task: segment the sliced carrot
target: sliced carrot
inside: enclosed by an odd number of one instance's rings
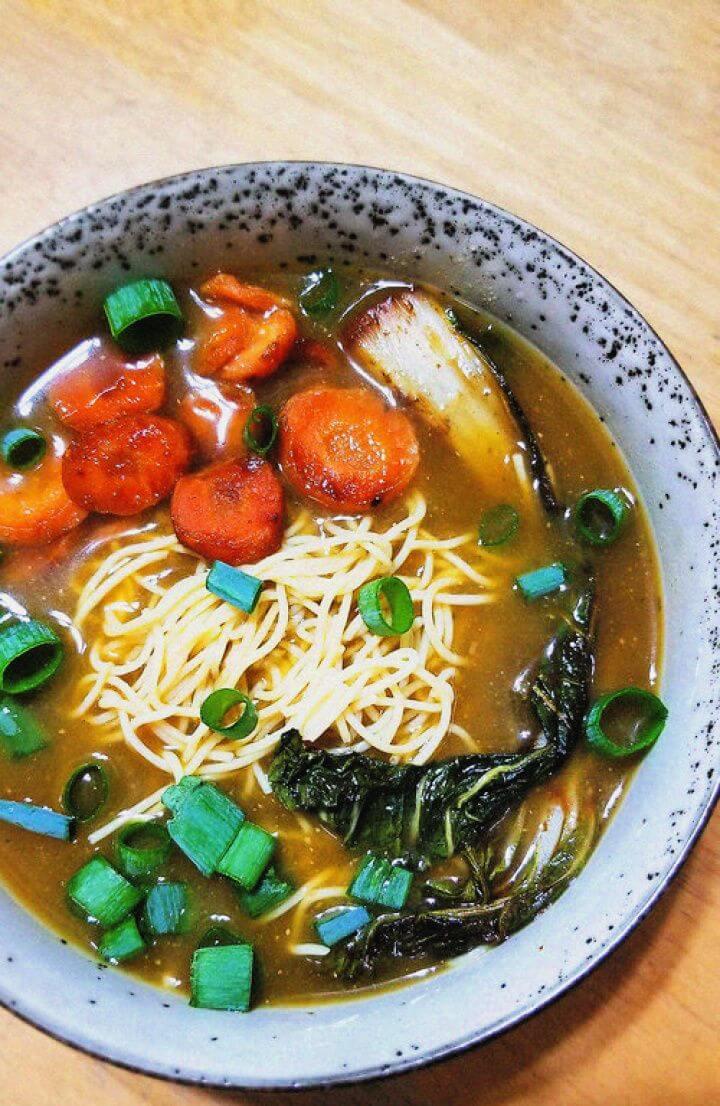
[[[208,319],[195,354],[194,367],[199,374],[206,376],[218,376],[223,380],[240,382],[255,378],[267,377],[276,371],[292,350],[297,334],[297,324],[291,312],[284,308],[276,308],[265,314],[252,313],[231,304],[218,319]]]
[[[77,526],[88,514],[72,501],[64,488],[61,472],[62,463],[61,456],[62,445],[58,440],[37,467],[23,473],[10,470],[0,464],[0,543],[15,546],[29,546],[46,544]]]
[[[218,317],[206,318],[195,354],[194,367],[199,374],[236,382],[265,377],[274,373],[291,352],[298,334],[296,319],[282,298],[262,288],[243,283],[230,274],[219,273],[201,286],[200,291],[205,298],[220,305],[223,313]]]
[[[52,384],[49,395],[49,402],[59,419],[74,430],[81,431],[134,412],[151,413],[163,404],[165,393],[165,372],[162,358],[156,355],[134,362],[125,361],[120,352],[104,344],[93,349],[88,359],[62,375]]]
[[[284,474],[296,491],[332,509],[350,512],[362,512],[392,500],[405,490],[415,473],[419,462],[419,446],[411,423],[403,413],[386,406],[378,395],[366,389],[317,388],[298,393],[288,400],[280,414],[280,458]]]
[[[177,480],[189,465],[191,454],[190,438],[186,428],[179,423],[160,415],[128,415],[87,431],[71,443],[63,457],[62,478],[67,493],[74,502],[86,509],[105,514],[125,516],[134,514],[154,505],[170,494]]]
[[[201,458],[206,461],[240,457],[246,452],[243,436],[247,420],[255,405],[255,398],[252,390],[236,386],[210,387],[201,391],[188,392],[180,404],[179,417],[191,433]]]
[[[212,277],[200,286],[200,293],[203,298],[215,301],[225,301],[253,311],[265,312],[280,306],[287,306],[287,301],[276,294],[258,286],[242,282],[233,275],[221,272]]]
[[[182,477],[176,484],[172,499],[171,511],[174,528],[179,539],[184,545],[209,559],[217,559],[233,565],[255,562],[276,551],[282,542],[284,498],[282,486],[274,470],[268,463],[257,457],[222,462],[199,472]]]

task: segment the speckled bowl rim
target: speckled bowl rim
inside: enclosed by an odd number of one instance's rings
[[[532,997],[522,1006],[489,1027],[427,1053],[399,1059],[388,1068],[370,1068],[350,1074],[308,1079],[299,1086],[277,1081],[274,1085],[194,1078],[170,1073],[148,1064],[130,1063],[107,1051],[96,1049],[52,1028],[39,1017],[33,1018],[18,1010],[0,993],[0,1005],[20,1020],[81,1053],[112,1064],[122,1069],[177,1084],[214,1089],[264,1092],[334,1088],[393,1077],[451,1058],[496,1038],[551,1006],[593,973],[645,919],[669,888],[705,829],[720,798],[720,777],[719,773],[713,788],[698,811],[697,819],[663,878],[656,884],[643,906],[620,926],[587,963],[583,963],[552,986],[542,998]],[[0,257],[0,266],[11,262],[34,244],[59,231],[68,223],[91,214],[94,210],[154,188],[174,187],[208,174],[257,169],[270,170],[288,167],[312,169],[347,170],[387,175],[408,185],[439,189],[487,208],[490,212],[534,233],[568,257],[579,263],[596,279],[612,291],[631,318],[655,338],[673,370],[686,385],[701,421],[708,445],[720,466],[720,437],[694,385],[655,329],[616,286],[579,254],[533,223],[494,203],[467,191],[432,179],[390,169],[348,162],[294,160],[250,161],[207,166],[164,176],[120,190],[76,210],[29,236]],[[352,998],[352,1002],[368,1001],[366,997]]]

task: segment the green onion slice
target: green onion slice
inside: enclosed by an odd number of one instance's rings
[[[67,886],[67,893],[70,900],[88,919],[96,922],[106,928],[114,927],[136,907],[143,897],[142,891],[134,886],[103,857],[95,856],[78,870],[69,880]]]
[[[485,547],[497,547],[505,544],[513,538],[519,529],[520,517],[516,509],[511,504],[500,504],[482,513],[478,531],[478,545]]]
[[[0,800],[0,820],[38,834],[66,841],[73,840],[75,829],[75,819],[45,807],[36,806],[28,803],[8,800]]]
[[[244,820],[244,814],[232,800],[212,784],[204,783],[198,787],[187,790],[181,804],[167,825],[168,833],[177,846],[206,877],[213,874]],[[175,801],[176,795],[171,795],[171,800]],[[162,797],[164,802],[166,793]]]
[[[321,942],[330,948],[356,933],[367,925],[371,920],[371,916],[363,906],[341,906],[327,911],[317,917],[314,923],[317,934]]]
[[[123,348],[131,352],[140,353],[165,346],[178,338],[183,328],[183,315],[172,288],[164,279],[142,279],[120,287],[108,295],[104,303],[104,310],[112,336]]]
[[[31,428],[15,428],[6,432],[0,440],[0,453],[5,463],[13,469],[22,471],[38,465],[46,453],[47,443],[43,434]]]
[[[414,621],[414,612],[412,599],[407,585],[399,577],[387,576],[368,582],[361,587],[358,596],[358,607],[363,620],[370,631],[379,636],[394,636],[401,635],[409,631]],[[389,618],[385,617],[383,610],[383,599],[389,608]]]
[[[252,613],[256,607],[263,585],[263,581],[239,569],[220,561],[215,561],[211,567],[206,580],[206,586],[208,590],[230,604],[247,613]]]
[[[629,508],[625,499],[615,491],[610,489],[598,489],[582,494],[575,507],[574,518],[576,529],[582,540],[594,546],[608,546],[617,540],[629,516]]]
[[[273,909],[290,896],[294,890],[292,884],[281,879],[272,864],[266,871],[258,885],[251,892],[238,888],[238,900],[243,910],[252,918],[257,918]]]
[[[63,791],[62,802],[64,809],[79,822],[88,821],[97,815],[107,801],[109,794],[109,780],[104,766],[96,761],[89,761],[75,768],[68,779]]]
[[[186,798],[190,793],[203,785],[203,780],[197,776],[184,776],[175,784],[169,786],[162,794],[161,799],[163,805],[173,813],[177,813]]]
[[[63,658],[63,647],[61,641],[52,629],[43,623],[31,619],[23,622],[12,623],[0,629],[0,691],[14,695],[37,689],[49,680],[57,670]]]
[[[310,272],[305,278],[298,299],[302,311],[306,316],[319,317],[331,313],[337,306],[340,294],[340,285],[337,277],[332,268]]]
[[[49,742],[46,735],[32,714],[11,697],[3,697],[0,701],[0,747],[8,757],[15,759],[30,755],[47,746]]]
[[[245,943],[232,945],[198,948],[193,955],[190,974],[191,994],[190,1006],[208,1009],[245,1012],[249,1009],[251,997],[253,966],[253,948]]]
[[[130,915],[104,934],[98,946],[98,952],[103,959],[111,963],[118,963],[126,960],[145,950],[146,945],[134,917]]]
[[[189,927],[189,896],[187,884],[179,882],[164,882],[157,884],[150,889],[143,908],[143,922],[147,931],[154,937],[185,933]]]
[[[130,879],[140,879],[148,876],[168,860],[172,847],[168,831],[163,823],[150,821],[146,822],[138,821],[127,824],[121,829],[117,838],[117,852],[121,867]]]
[[[521,575],[516,578],[516,585],[526,600],[531,601],[557,592],[567,584],[567,574],[564,565],[560,563],[554,563]]]
[[[222,688],[211,693],[204,701],[200,710],[200,715],[202,722],[215,732],[223,734],[235,740],[244,739],[252,733],[258,722],[257,710],[249,697],[236,689]],[[222,724],[228,710],[240,704],[244,704],[244,710],[237,720],[227,725]]]
[[[393,910],[400,910],[405,905],[413,879],[413,874],[410,870],[394,865],[384,857],[369,853],[364,857],[355,873],[353,880],[348,890],[350,896],[366,903],[385,906]]]
[[[668,715],[668,709],[660,699],[651,692],[635,687],[628,687],[601,695],[590,708],[585,719],[585,734],[591,747],[606,757],[617,759],[631,756],[653,745],[663,731]],[[619,740],[613,735],[619,730],[623,736]],[[612,736],[607,732],[612,725]]]
[[[242,824],[217,866],[217,871],[231,879],[241,887],[251,892],[257,885],[263,873],[268,866],[276,846],[276,838],[258,825],[246,820]]]
[[[276,441],[278,433],[278,421],[271,407],[267,405],[258,405],[252,410],[244,428],[243,435],[245,444],[250,451],[263,457],[267,455],[273,447]]]

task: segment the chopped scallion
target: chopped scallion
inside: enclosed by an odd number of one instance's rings
[[[146,945],[134,917],[130,915],[104,934],[98,946],[98,952],[104,960],[113,963],[117,963],[127,960],[145,950]]]
[[[130,879],[144,879],[167,861],[171,851],[171,843],[168,832],[164,824],[152,821],[146,822],[139,821],[127,824],[120,830],[117,840],[117,853],[121,868]]]
[[[245,820],[217,866],[217,871],[231,879],[245,889],[249,891],[256,887],[272,856],[276,846],[276,839],[259,826]]]
[[[173,813],[177,812],[188,794],[203,785],[203,780],[197,776],[184,776],[175,784],[168,787],[163,793],[161,799],[163,805]]]
[[[89,761],[75,768],[71,774],[63,790],[62,801],[65,810],[80,822],[88,821],[97,815],[107,801],[109,794],[109,780],[104,766],[96,761]]]
[[[0,701],[0,747],[8,757],[15,759],[33,754],[48,745],[48,739],[32,714],[11,697],[3,697]]]
[[[325,269],[313,271],[305,277],[298,299],[302,311],[306,316],[317,317],[329,314],[335,309],[338,303],[340,294],[340,286],[337,276],[331,267]]]
[[[209,876],[215,872],[221,859],[236,835],[244,819],[243,813],[231,800],[212,784],[204,783],[199,787],[188,791],[181,805],[167,825],[168,833],[176,844],[204,875]]]
[[[657,696],[646,690],[635,687],[627,687],[601,696],[591,706],[585,718],[585,731],[588,742],[596,751],[609,758],[617,759],[631,756],[652,746],[663,731],[668,715],[667,707]],[[613,736],[609,736],[608,731],[612,726]],[[620,734],[619,739],[614,736],[616,730]]]
[[[526,600],[532,601],[555,593],[565,586],[567,582],[567,575],[565,567],[561,563],[557,562],[520,575],[515,579],[518,588]]]
[[[243,910],[252,918],[257,918],[275,908],[292,894],[294,889],[291,884],[279,878],[273,866],[270,866],[263,875],[261,880],[254,890],[248,891],[238,888],[238,900]]]
[[[264,583],[255,577],[221,561],[215,561],[211,567],[207,577],[206,586],[208,590],[230,604],[247,613],[252,613],[256,606]]]
[[[125,350],[138,353],[160,348],[176,340],[183,330],[183,315],[171,286],[163,279],[142,279],[120,287],[108,295],[104,303],[104,310],[112,336]]]
[[[256,727],[258,720],[256,708],[248,696],[238,690],[224,687],[213,692],[204,700],[200,710],[200,715],[202,722],[215,732],[220,733],[236,740],[248,737]],[[232,708],[241,704],[244,706],[242,714],[233,722],[227,725],[222,724],[225,717]]]
[[[5,463],[13,469],[22,471],[38,465],[45,455],[47,447],[46,439],[40,432],[30,428],[15,428],[6,432],[0,440],[0,453]]]
[[[91,859],[70,878],[67,885],[67,892],[70,899],[85,915],[89,920],[94,921],[106,928],[111,928],[116,925],[132,911],[142,898],[142,891],[134,886],[103,857],[97,856]]]
[[[0,800],[0,821],[8,823],[41,835],[67,841],[73,838],[75,830],[75,819],[46,807],[37,806],[29,803],[6,800]]]
[[[244,427],[243,437],[245,444],[250,451],[263,457],[267,455],[275,444],[278,433],[278,422],[272,408],[267,405],[260,405],[253,408]]]
[[[385,858],[370,853],[365,856],[357,870],[348,891],[351,897],[370,904],[375,904],[398,910],[404,906],[409,893],[413,877],[412,872],[402,867],[393,865]]]
[[[191,994],[191,1006],[208,1009],[246,1012],[250,1007],[253,965],[253,949],[247,943],[223,946],[198,948],[193,955],[190,974]]]
[[[47,625],[33,619],[9,624],[0,629],[0,691],[12,694],[19,694],[37,689],[50,679],[58,669],[63,657],[63,646],[55,632]]]
[[[619,536],[626,522],[629,512],[628,504],[622,496],[612,489],[598,489],[582,494],[575,507],[574,514],[575,525],[581,539],[594,546],[606,546],[612,544]]]
[[[178,934],[186,932],[189,925],[189,898],[187,884],[179,882],[162,882],[152,887],[147,896],[143,909],[143,922],[148,932],[153,936],[160,936]]]
[[[367,910],[361,906],[354,907],[340,907],[324,912],[315,919],[315,928],[321,942],[329,947],[331,947],[356,933],[370,922],[371,917]]]
[[[370,631],[379,636],[399,636],[409,631],[414,621],[414,612],[412,599],[407,585],[399,577],[387,576],[366,583],[360,589],[358,595],[358,607],[363,620]],[[390,610],[387,618],[383,610],[383,599]]]
[[[478,544],[483,547],[497,547],[505,544],[513,538],[519,529],[520,517],[516,509],[511,504],[500,504],[483,512],[480,520],[478,532]]]

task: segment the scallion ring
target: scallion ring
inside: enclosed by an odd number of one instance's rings
[[[593,749],[604,756],[616,759],[631,756],[648,748],[657,740],[664,728],[668,715],[668,710],[661,700],[651,692],[637,687],[627,687],[600,696],[591,706],[585,718],[584,726],[587,740]],[[626,717],[616,720],[616,730],[620,721],[630,734],[627,740],[619,741],[607,734],[608,723],[612,721],[608,716],[609,709],[616,710],[619,706]]]
[[[102,764],[96,761],[90,761],[75,767],[63,789],[62,804],[66,812],[80,822],[88,821],[97,815],[107,801],[109,794],[109,782],[106,770]]]
[[[0,691],[12,694],[19,694],[37,689],[53,676],[62,661],[63,649],[61,641],[49,626],[33,619],[4,626],[0,631]]]
[[[298,299],[302,311],[306,316],[316,317],[327,315],[335,309],[338,303],[340,294],[340,285],[337,277],[332,268],[310,272],[304,280]]]
[[[182,331],[184,322],[183,314],[170,284],[161,279],[142,279],[122,286],[111,293],[105,298],[104,309],[112,336],[124,349],[137,354],[160,348],[176,340]]]
[[[278,433],[278,422],[273,410],[267,405],[260,405],[253,408],[245,425],[243,435],[245,444],[250,451],[263,457],[267,455],[273,447],[276,441]]]
[[[407,585],[399,577],[385,576],[362,585],[358,594],[358,607],[363,620],[370,631],[379,636],[399,636],[409,631],[414,621],[414,612],[412,599]],[[389,610],[389,617],[386,618],[383,608],[383,599]]]
[[[513,538],[519,529],[520,517],[517,511],[512,505],[504,503],[486,510],[481,517],[478,530],[478,544],[483,547],[497,547],[505,544]]]
[[[200,714],[202,722],[215,732],[220,733],[234,740],[242,739],[250,735],[257,725],[258,719],[256,708],[251,699],[243,693],[235,689],[229,688],[222,688],[213,692],[206,698],[201,707]],[[244,703],[244,710],[237,720],[227,725],[223,725],[223,721],[229,710]]]
[[[628,504],[622,496],[612,489],[596,489],[583,494],[578,500],[574,510],[574,519],[577,532],[583,541],[594,546],[608,546],[617,540],[626,522],[629,512]]]
[[[22,471],[37,466],[46,454],[47,444],[45,437],[40,432],[30,428],[19,427],[7,431],[0,440],[0,453],[5,463],[14,470]]]
[[[172,848],[171,840],[164,824],[152,821],[146,822],[137,821],[128,824],[120,830],[117,840],[117,853],[120,864],[126,875],[131,879],[143,878],[150,875],[168,859]]]

